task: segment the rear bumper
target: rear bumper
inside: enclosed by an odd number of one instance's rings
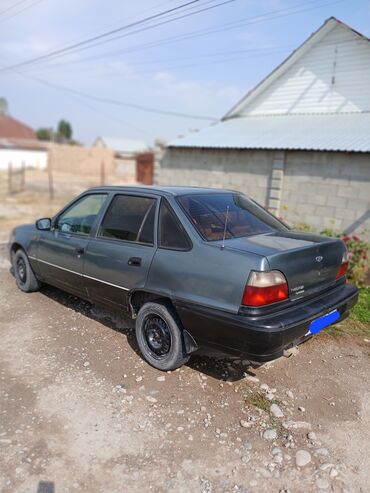
[[[176,309],[183,324],[199,345],[211,346],[228,353],[239,355],[255,361],[268,361],[282,356],[285,349],[297,345],[312,336],[307,333],[310,322],[336,309],[340,312],[340,317],[336,324],[347,317],[358,298],[358,291],[356,287],[348,284],[343,284],[318,297],[267,315],[252,317],[241,314],[234,314],[198,305],[181,302],[175,302]]]

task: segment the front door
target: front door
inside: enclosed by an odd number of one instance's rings
[[[97,193],[85,195],[61,212],[54,222],[52,230],[40,232],[40,236],[37,254],[39,271],[44,281],[78,295],[87,296],[82,275],[84,256],[90,237],[90,232],[108,194]]]
[[[157,199],[149,194],[141,196],[130,194],[117,194],[113,198],[95,237],[90,240],[84,258],[84,279],[89,296],[91,300],[116,308],[128,307],[128,295],[130,290],[144,287],[155,250],[154,225],[157,205]]]

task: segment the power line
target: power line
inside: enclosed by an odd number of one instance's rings
[[[190,119],[201,120],[216,121],[218,118],[208,116],[191,114],[190,113],[178,112],[168,110],[164,110],[157,108],[149,107],[144,105],[118,100],[97,96],[88,94],[69,88],[51,83],[40,79],[36,79],[40,82],[50,87],[72,93],[93,101],[104,103],[116,106],[127,107],[140,110],[146,112],[160,115],[184,118]]]
[[[0,11],[0,15],[2,15],[12,9],[17,7],[17,6],[22,4],[28,1],[29,0],[21,0],[17,2],[9,6],[9,7],[2,11]]]
[[[115,55],[133,52],[158,47],[163,45],[205,36],[231,30],[235,28],[240,28],[254,23],[277,19],[305,12],[344,1],[345,0],[334,0],[323,3],[323,0],[313,0],[305,3],[313,6],[297,10],[298,5],[289,8],[279,9],[250,17],[246,17],[237,21],[233,21],[217,25],[210,28],[192,31],[178,35],[172,36],[156,41],[139,45],[121,50],[85,58],[61,63],[60,66],[67,64],[79,63],[86,61],[96,60],[104,58],[108,55]],[[137,33],[147,29],[148,27],[124,35],[129,35]],[[102,43],[96,43],[90,47],[97,46]],[[320,5],[311,5],[318,3]],[[67,54],[72,54],[75,52],[71,52]]]
[[[131,28],[149,21],[153,20],[171,12],[176,11],[182,8],[200,1],[201,0],[190,0],[188,2],[172,8],[144,18],[105,32],[99,35],[94,36],[79,42],[72,44],[64,48],[61,48],[50,52],[24,61],[1,69],[3,71],[8,69],[12,69],[19,68],[23,66],[55,56],[86,45],[93,42],[113,35],[117,33]]]
[[[135,75],[149,74],[157,73],[159,71],[177,69],[181,69],[193,67],[210,65],[247,60],[251,57],[260,56],[265,56],[289,52],[293,49],[285,47],[283,48],[277,47],[276,49],[262,50],[238,50],[227,52],[221,52],[218,54],[200,55],[198,56],[173,59],[148,61],[131,64],[128,66],[131,67],[141,66],[156,63],[160,63],[164,61],[172,61],[191,60],[191,59],[198,60],[198,62],[172,65],[154,69],[135,70]],[[79,73],[88,73],[92,68],[94,71],[94,77],[103,76],[115,77],[122,76],[122,73],[111,71],[105,72],[102,74],[97,73],[95,68],[91,67],[86,67],[85,70],[79,70]],[[46,72],[49,74],[60,73],[60,71],[53,71],[54,66],[46,66],[38,69],[38,74],[43,74]],[[243,54],[248,56],[235,56],[238,54]],[[62,74],[66,74],[66,70],[63,70]],[[233,56],[227,56],[228,53]],[[217,55],[218,59],[214,59]],[[113,66],[111,70],[115,70]]]
[[[190,114],[191,113],[178,112],[150,107],[144,105],[118,100],[87,94],[77,90],[52,83],[43,79],[26,74],[13,69],[14,73],[38,82],[48,87],[61,91],[70,93],[92,101],[109,104],[111,105],[131,108],[146,112],[165,116],[178,117],[182,118],[200,120],[217,121],[218,118],[209,116]]]
[[[0,19],[0,21],[6,21],[11,19],[16,16],[33,7],[45,0],[35,0],[35,1],[14,13],[8,16],[3,19]],[[18,2],[21,3],[25,3],[23,2]]]

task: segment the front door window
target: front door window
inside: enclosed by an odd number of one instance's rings
[[[83,197],[76,202],[61,214],[58,218],[56,228],[62,232],[69,233],[75,233],[85,235],[89,235],[96,218],[106,198],[107,194],[92,194]]]

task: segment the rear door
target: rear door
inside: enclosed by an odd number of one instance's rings
[[[68,291],[84,297],[86,293],[82,276],[83,270],[84,253],[90,238],[90,233],[107,197],[107,193],[91,193],[83,196],[62,211],[54,221],[54,226],[51,231],[40,231],[40,237],[38,247],[37,257],[40,273],[46,281]]]
[[[128,294],[131,289],[144,287],[155,250],[156,241],[154,227],[155,219],[157,212],[157,198],[149,194],[138,195],[127,193],[119,193],[114,195],[98,229],[96,236],[90,240],[85,254],[84,269],[84,280],[90,299],[99,303],[114,307],[128,306]]]

